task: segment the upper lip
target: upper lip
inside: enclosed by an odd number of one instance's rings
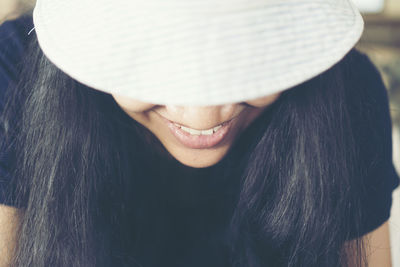
[[[203,129],[197,129],[189,126],[183,123],[177,122],[176,122],[165,117],[157,112],[156,113],[164,119],[169,121],[170,122],[175,123],[182,126],[193,129],[198,130],[205,130]],[[214,126],[208,128],[206,129],[211,129],[216,127],[222,124],[228,123],[230,121],[237,117],[237,116],[234,117],[229,119]]]

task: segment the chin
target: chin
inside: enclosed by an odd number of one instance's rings
[[[204,153],[200,152],[201,153],[197,153],[182,155],[175,155],[171,153],[172,156],[183,165],[194,168],[205,168],[210,167],[216,164],[222,160],[226,153],[217,153],[217,151],[209,152],[205,151]]]
[[[210,167],[218,163],[219,161],[211,161],[202,162],[196,161],[198,162],[190,162],[177,160],[181,163],[186,166],[194,168],[205,168]]]

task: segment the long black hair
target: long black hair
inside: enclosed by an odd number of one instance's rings
[[[143,202],[144,196],[133,189],[142,187],[143,180],[151,180],[147,185],[150,190],[159,181],[165,170],[174,160],[150,132],[123,112],[110,95],[84,86],[55,67],[42,53],[36,40],[31,45],[19,83],[10,92],[2,121],[6,138],[3,143],[11,157],[10,166],[12,199],[22,212],[12,266],[136,266],[135,248],[140,247],[137,237],[140,231],[140,211],[133,209],[133,202]],[[349,66],[357,53],[354,49],[340,62],[322,74],[283,93],[240,137],[228,154],[217,166],[225,177],[238,177],[238,186],[226,228],[231,266],[294,266],[315,267],[346,266],[349,257],[358,257],[361,263],[362,243],[356,239],[355,246],[344,251],[345,242],[356,237],[361,230],[360,198],[354,189],[362,185],[357,177],[362,177],[363,169],[359,162],[360,152],[356,142],[351,112],[362,111],[368,100],[355,101],[353,86],[357,85]],[[186,175],[201,174],[201,169],[184,167]]]

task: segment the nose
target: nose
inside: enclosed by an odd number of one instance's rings
[[[207,106],[183,106],[169,105],[165,107],[169,116],[169,119],[179,124],[193,129],[202,130],[209,129],[217,126],[231,119],[238,114],[238,108],[236,104],[225,104],[227,105]]]

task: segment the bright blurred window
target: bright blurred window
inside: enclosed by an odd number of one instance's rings
[[[384,1],[386,0],[353,0],[353,1],[362,13],[377,13],[382,11],[384,6]]]

